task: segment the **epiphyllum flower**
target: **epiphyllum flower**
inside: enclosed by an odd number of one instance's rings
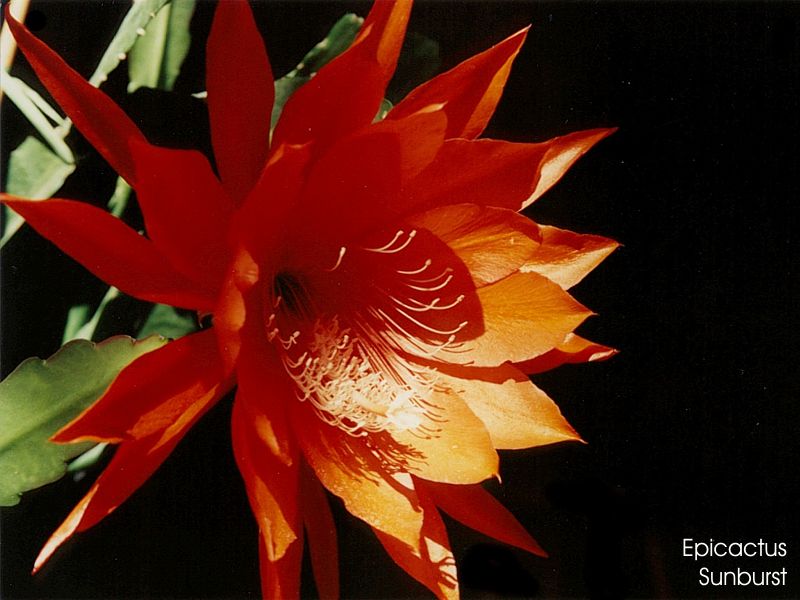
[[[219,2],[207,49],[208,104],[216,169],[198,152],[155,147],[106,95],[92,87],[6,13],[21,48],[43,82],[86,137],[135,190],[146,222],[146,238],[105,212],[84,203],[58,199],[39,202],[4,196],[3,200],[37,230],[108,283],[137,298],[213,314],[213,327],[169,343],[129,364],[97,402],[55,436],[56,441],[98,440],[119,444],[112,462],[42,550],[36,569],[73,533],[89,528],[119,506],[157,468],[196,420],[236,385],[232,444],[259,528],[264,596],[297,597],[302,546],[307,539],[320,594],[328,598],[338,594],[335,535],[324,489],[343,500],[347,510],[370,525],[396,563],[442,598],[457,596],[455,566],[438,509],[495,538],[541,555],[539,545],[478,483],[499,473],[496,449],[524,448],[579,438],[547,396],[525,375],[562,364],[606,357],[613,351],[578,338],[572,331],[591,313],[565,292],[615,248],[614,241],[538,225],[517,213],[550,188],[576,159],[611,130],[583,131],[533,145],[477,138],[491,116],[526,31],[522,31],[413,91],[380,122],[373,122],[396,63],[411,3],[378,1],[353,45],[291,96],[273,133],[269,131],[274,84],[265,50],[246,2]]]

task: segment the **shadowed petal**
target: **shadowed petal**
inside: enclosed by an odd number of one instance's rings
[[[306,169],[311,158],[311,145],[284,145],[276,148],[256,185],[251,191],[240,210],[235,213],[230,230],[231,238],[238,240],[259,263],[268,258],[271,251],[282,243],[287,215],[294,209],[299,195],[305,183]]]
[[[298,206],[294,218],[299,233],[312,239],[323,237],[344,245],[360,234],[374,229],[392,218],[401,192],[405,185],[433,161],[444,140],[445,119],[441,114],[422,112],[399,121],[378,123],[338,142],[314,165],[309,174],[302,201]]]
[[[562,343],[552,350],[543,355],[516,365],[524,373],[533,374],[551,370],[563,364],[600,361],[610,358],[618,353],[615,349],[591,342],[574,334],[569,334]]]
[[[398,482],[387,470],[401,468],[390,464],[389,457],[380,452],[381,440],[377,440],[378,447],[372,449],[365,438],[351,436],[337,428],[323,423],[308,405],[297,401],[290,404],[292,426],[308,463],[320,481],[329,491],[343,500],[348,511],[372,526],[408,544],[417,544],[421,519],[415,493]],[[397,460],[402,461],[402,456],[394,456]]]
[[[387,84],[395,69],[412,3],[407,0],[386,0],[375,2],[356,39],[350,48],[325,66],[308,82],[295,92],[286,104],[275,130],[273,142],[296,144],[314,141],[317,148],[326,147],[333,141],[370,123],[377,113]]]
[[[328,501],[323,488],[308,468],[303,471],[301,478],[301,484],[303,507],[303,517],[308,540],[313,572],[321,600],[334,600],[339,598],[339,568],[337,538],[335,525]]]
[[[537,555],[547,557],[546,553],[509,511],[504,508],[494,497],[478,485],[459,486],[429,482],[417,482],[417,487],[424,487],[431,496],[435,504],[453,518],[467,526],[500,541],[520,548]]]
[[[220,385],[222,373],[214,332],[207,330],[181,338],[142,356],[123,369],[100,399],[52,437],[55,442],[98,441],[118,442],[127,439],[142,439],[164,430],[195,404]]]
[[[276,560],[271,560],[268,553],[266,540],[262,534],[259,544],[259,553],[262,596],[265,600],[292,600],[300,597],[300,579],[303,550],[303,541],[302,537],[290,544],[283,556]]]
[[[447,244],[468,269],[476,287],[481,287],[504,278],[531,261],[539,249],[541,235],[538,226],[528,219],[511,210],[475,205],[448,205],[414,216],[408,220],[415,225],[428,229]]]
[[[446,373],[439,374],[442,383],[451,387],[481,421],[491,436],[492,442],[497,449],[518,449],[534,447],[567,441],[581,441],[580,437],[564,418],[556,404],[541,390],[532,383],[524,373],[509,364],[494,368],[446,368]]]
[[[447,138],[475,138],[482,133],[494,112],[508,77],[513,61],[525,40],[529,28],[525,28],[489,49],[463,62],[454,68],[419,86],[391,110],[387,118],[394,119],[403,117],[432,104],[444,104],[442,109],[448,116]]]
[[[143,213],[148,236],[177,267],[199,280],[207,280],[218,286],[230,256],[226,243],[227,225],[234,207],[203,155],[195,151],[167,149],[134,141],[130,147],[135,161],[137,198]]]
[[[175,269],[151,241],[138,234],[119,219],[100,209],[85,203],[59,199],[41,201],[27,200],[1,194],[0,200],[22,216],[38,232],[105,282],[134,297],[153,302],[159,302],[196,310],[212,310],[215,300],[215,291],[187,277]]]
[[[211,132],[215,159],[224,187],[237,203],[242,201],[256,182],[264,166],[269,148],[270,119],[274,97],[274,86],[272,72],[263,42],[255,24],[248,1],[224,1],[218,3],[207,45],[207,62],[206,81]]]
[[[219,384],[198,395],[193,403],[188,404],[178,418],[163,430],[157,431],[146,437],[124,441],[117,450],[112,460],[89,491],[50,538],[35,561],[34,572],[38,570],[60,546],[76,532],[83,531],[94,525],[112,512],[136,490],[141,486],[166,458],[190,428],[214,403],[225,391],[224,384]]]
[[[261,533],[267,561],[275,562],[284,557],[290,545],[301,537],[298,507],[299,483],[299,458],[296,446],[291,443],[288,453],[290,460],[286,462],[279,460],[270,450],[258,433],[251,415],[257,411],[256,401],[267,404],[264,398],[254,398],[243,395],[240,390],[234,405],[232,424],[234,454],[237,464],[245,482],[251,507]],[[262,418],[274,418],[274,414],[268,416],[262,414]],[[244,403],[249,404],[249,411],[244,407]]]
[[[133,139],[146,144],[144,136],[136,126],[108,96],[90,84],[64,62],[57,54],[36,38],[21,24],[14,19],[6,7],[5,18],[23,53],[44,85],[86,138],[121,176],[131,185],[135,185],[135,175],[128,145]]]
[[[409,486],[414,486],[419,502],[419,508],[422,513],[421,526],[415,543],[411,544],[405,543],[373,527],[374,532],[394,561],[410,575],[427,587],[440,599],[457,599],[459,594],[455,560],[450,549],[447,533],[441,518],[436,507],[423,487],[414,485],[414,481],[409,481]]]
[[[542,243],[537,250],[521,268],[522,272],[536,272],[555,282],[565,289],[572,287],[580,281],[620,245],[615,241],[601,236],[581,234],[548,226],[541,226]]]

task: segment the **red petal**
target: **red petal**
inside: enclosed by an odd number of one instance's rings
[[[237,464],[245,482],[251,507],[261,532],[267,561],[275,562],[284,557],[288,548],[303,535],[300,529],[298,505],[299,481],[299,459],[296,446],[292,445],[290,452],[291,460],[288,464],[277,459],[259,436],[251,415],[256,410],[255,401],[260,399],[246,397],[239,392],[234,406],[232,424],[234,454]],[[249,405],[250,410],[244,407],[244,402]]]
[[[157,302],[198,310],[210,310],[214,307],[215,293],[177,271],[151,241],[139,235],[120,220],[102,210],[87,204],[70,200],[52,199],[44,201],[33,201],[0,194],[0,200],[22,216],[37,231],[105,282],[132,296],[148,301]]]
[[[448,120],[447,138],[474,138],[482,133],[493,113],[500,98],[511,68],[512,63],[525,39],[528,29],[526,28],[489,49],[465,61],[449,71],[440,75],[416,88],[390,111],[388,119],[400,118],[432,104],[444,104],[442,110],[447,114]]]
[[[457,600],[459,594],[455,560],[450,549],[447,533],[437,509],[423,487],[415,486],[419,502],[419,509],[422,513],[422,520],[417,539],[411,546],[373,527],[374,532],[394,561],[409,574],[436,594],[437,598]]]
[[[439,113],[419,113],[401,121],[379,123],[336,143],[314,166],[303,194],[303,199],[294,216],[298,231],[316,242],[322,235],[344,246],[355,236],[372,229],[391,218],[398,203],[401,189],[433,160],[444,139],[445,118]]]
[[[56,442],[95,441],[119,442],[125,439],[144,439],[166,429],[172,424],[182,419],[182,415],[191,411],[193,406],[219,387],[222,373],[214,332],[208,330],[181,338],[139,358],[123,369],[100,399],[52,437]]]
[[[605,129],[579,132],[540,143],[528,144],[485,139],[477,140],[452,139],[445,142],[433,163],[410,186],[406,196],[405,211],[428,209],[433,206],[465,203],[506,208],[518,211],[527,206],[558,181],[570,166],[595,143],[614,130]]]
[[[580,234],[548,226],[541,226],[542,243],[527,262],[520,268],[524,272],[536,272],[559,284],[562,288],[567,289],[575,285],[618,247],[618,243],[613,240],[599,236]]]
[[[90,84],[64,62],[60,57],[34,36],[21,24],[14,19],[6,7],[5,18],[23,53],[44,85],[86,138],[121,176],[131,184],[135,184],[133,164],[128,145],[133,140],[147,142],[136,126],[108,96]]]
[[[237,202],[241,202],[256,182],[265,163],[269,148],[270,121],[274,95],[274,84],[268,57],[248,3],[240,1],[223,1],[218,4],[207,45],[207,66],[206,81],[211,132],[216,164],[226,189]]]
[[[394,70],[400,50],[412,3],[406,0],[382,0],[375,3],[352,46],[345,52],[322,68],[313,78],[294,93],[287,103],[275,130],[273,140],[275,144],[286,143],[299,144],[315,140],[317,148],[325,147],[335,140],[370,123],[377,113],[387,84]]]
[[[591,342],[574,334],[569,334],[562,343],[552,350],[531,360],[515,365],[522,371],[529,374],[534,374],[553,369],[563,364],[600,361],[610,358],[618,353],[615,349]]]
[[[285,229],[286,217],[296,206],[298,196],[306,180],[306,169],[311,158],[310,144],[296,146],[282,145],[274,151],[260,178],[240,209],[234,216],[234,221],[231,227],[231,237],[240,242],[258,262],[263,262],[283,239],[281,235]]]
[[[161,148],[134,141],[131,148],[135,163],[137,197],[142,210],[148,235],[162,251],[181,270],[199,280],[218,284],[230,256],[225,240],[228,222],[233,210],[233,205],[212,171],[206,158],[200,152]]]
[[[242,344],[242,331],[248,314],[246,297],[249,290],[257,283],[259,275],[259,268],[249,253],[240,248],[236,253],[234,260],[228,269],[228,275],[222,286],[217,307],[214,311],[214,329],[217,335],[220,352],[226,373],[230,373],[234,368],[239,358]],[[260,347],[256,346],[259,356],[262,351]],[[264,340],[262,346],[266,347],[268,341]],[[256,315],[260,311],[256,307]]]
[[[428,482],[418,482],[418,488],[421,484],[430,494],[435,504],[453,518],[473,529],[505,543],[515,546],[537,555],[547,557],[546,553],[509,511],[479,485],[452,485]]]
[[[194,398],[195,402],[187,407],[180,417],[166,428],[143,438],[123,442],[117,450],[112,460],[89,491],[47,542],[35,561],[34,572],[41,568],[55,550],[76,532],[86,530],[112,512],[146,481],[171,452],[189,429],[214,403],[226,389],[219,384]]]
[[[300,579],[303,550],[303,542],[301,538],[292,543],[281,558],[276,560],[270,560],[267,548],[267,544],[263,536],[261,536],[259,546],[260,572],[261,577],[262,597],[266,600],[292,600],[300,597]]]
[[[237,364],[237,378],[238,382],[237,403],[243,412],[243,420],[249,421],[254,432],[266,450],[284,464],[291,465],[297,457],[288,424],[285,404],[288,398],[294,399],[294,391],[290,386],[288,377],[271,346],[263,334],[258,322],[261,312],[253,309],[249,315],[254,319],[242,331],[242,352]]]
[[[336,600],[339,596],[339,565],[336,529],[328,501],[323,488],[310,471],[306,469],[303,474],[301,480],[303,507],[303,517],[305,525],[313,570],[320,600]]]

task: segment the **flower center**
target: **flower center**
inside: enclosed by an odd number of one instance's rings
[[[281,272],[274,277],[265,322],[268,340],[275,345],[287,373],[294,382],[297,400],[310,403],[323,421],[355,436],[384,431],[410,431],[422,437],[437,435],[437,414],[434,406],[427,401],[436,385],[436,372],[429,368],[410,364],[376,335],[371,335],[366,331],[354,332],[352,328],[341,326],[339,317],[322,315],[303,281],[292,274]]]

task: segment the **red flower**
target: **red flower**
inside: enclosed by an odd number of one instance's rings
[[[396,563],[442,598],[457,596],[455,566],[439,510],[492,537],[542,555],[539,545],[478,483],[499,473],[496,449],[523,448],[579,438],[547,396],[525,375],[569,362],[600,359],[614,352],[576,337],[572,331],[591,313],[565,292],[615,248],[614,241],[538,225],[517,213],[549,189],[578,157],[612,130],[583,131],[533,145],[478,138],[493,113],[525,30],[414,90],[381,121],[372,123],[396,64],[411,2],[376,2],[353,45],[291,96],[273,133],[269,130],[274,88],[267,56],[246,2],[219,2],[208,45],[207,90],[216,173],[201,153],[155,147],[107,96],[91,86],[6,13],[15,37],[38,75],[84,135],[136,190],[148,233],[145,238],[99,208],[69,200],[31,201],[4,195],[3,200],[37,230],[108,283],[137,298],[213,314],[213,326],[143,356],[124,369],[100,400],[53,438],[61,442],[92,440],[119,444],[112,462],[46,545],[35,565],[37,569],[73,533],[87,529],[118,507],[158,467],[196,420],[236,385],[232,443],[260,531],[263,596],[297,597],[302,546],[306,537],[321,596],[338,595],[335,534],[325,489],[343,500],[347,510],[370,525]]]

